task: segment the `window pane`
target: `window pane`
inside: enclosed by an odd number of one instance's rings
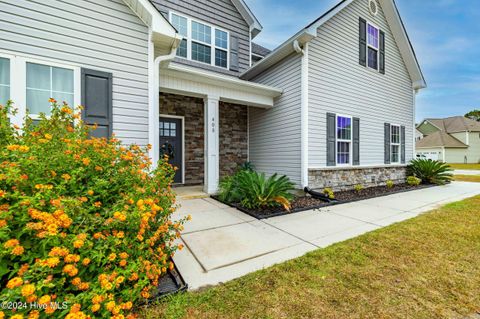
[[[187,19],[183,17],[177,16],[179,15],[172,14],[172,24],[177,30],[179,34],[183,36],[187,36]]]
[[[53,92],[52,95],[53,98],[58,101],[59,104],[61,104],[64,102],[66,102],[72,109],[74,106],[74,95],[69,93],[55,92]]]
[[[346,140],[350,140],[351,138],[351,120],[350,118],[342,117],[338,117],[337,120],[337,138],[339,139]]]
[[[49,101],[50,95],[50,91],[39,90],[31,89],[27,89],[27,98],[26,102],[27,108],[31,114],[38,114],[42,112],[48,115],[50,114],[50,106]]]
[[[73,70],[55,67],[52,67],[52,78],[53,76],[52,82],[53,80],[52,90],[55,91],[68,93],[72,93],[73,95],[74,89],[74,81]]]
[[[219,47],[227,49],[228,47],[227,34],[228,33],[220,30],[215,29],[215,44],[218,48]]]
[[[0,105],[5,105],[10,98],[10,87],[8,86],[1,86],[0,84]]]
[[[391,160],[392,163],[398,163],[399,161],[399,152],[400,146],[398,145],[392,145]]]
[[[372,46],[377,49],[378,49],[379,45],[379,30],[373,26],[369,24],[368,25],[368,44]]]
[[[368,50],[368,65],[369,67],[377,70],[378,68],[378,51],[369,47]]]
[[[216,49],[215,52],[215,65],[218,66],[226,68],[227,66],[227,52],[222,50]]]
[[[50,90],[51,88],[50,70],[50,66],[43,65],[31,63],[27,63],[27,88],[34,88],[39,89]],[[48,103],[48,97],[47,100]]]
[[[350,142],[338,142],[337,145],[337,163],[340,164],[349,164],[350,162]]]
[[[192,42],[192,59],[198,61],[206,63],[211,64],[211,48],[208,46]]]
[[[0,85],[10,85],[10,60],[6,58],[0,58]]]
[[[210,27],[200,23],[193,21],[192,22],[192,38],[195,40],[210,44],[211,42],[211,29]]]
[[[5,58],[0,58],[0,105],[5,105],[6,103],[10,98],[10,60]]]
[[[180,45],[177,50],[177,56],[185,58],[187,58],[187,40],[185,39],[183,39],[180,44]]]

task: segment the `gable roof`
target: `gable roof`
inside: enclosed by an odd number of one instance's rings
[[[166,50],[166,54],[172,49],[176,48],[181,41],[182,37],[178,35],[177,31],[171,24],[157,9],[150,0],[123,0],[124,3],[152,30],[151,39],[156,44],[162,49]]]
[[[441,119],[426,119],[424,122],[426,121],[435,126],[440,130],[449,134],[454,133],[469,131],[470,132],[480,132],[480,122],[475,121],[471,119],[461,116],[452,117]]]
[[[468,146],[459,140],[453,137],[445,132],[441,131],[438,131],[432,134],[431,134],[416,142],[416,148],[434,148],[438,147],[455,148],[468,148]]]
[[[317,36],[317,29],[329,20],[355,0],[342,0],[335,6],[308,25],[282,44],[262,60],[243,73],[241,77],[245,79],[250,79],[277,63],[295,51],[294,46],[295,41],[302,46]],[[382,8],[400,51],[412,80],[414,89],[421,89],[426,87],[426,82],[414,50],[405,28],[404,24],[400,16],[395,0],[378,0]]]
[[[243,0],[231,0],[234,5],[250,27],[251,37],[252,40],[254,38],[262,31],[263,27],[248,6]]]

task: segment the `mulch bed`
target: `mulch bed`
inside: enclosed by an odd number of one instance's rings
[[[358,192],[354,190],[344,191],[335,193],[335,201],[327,202],[307,196],[297,196],[291,203],[291,211],[289,212],[281,207],[262,209],[257,210],[245,208],[239,204],[234,204],[224,203],[258,219],[263,219],[295,213],[310,210],[318,209],[329,206],[342,204],[379,197],[416,190],[418,190],[432,187],[437,185],[429,185],[411,186],[407,184],[398,184],[391,188],[384,186],[366,188]],[[217,196],[212,196],[215,200],[220,201]]]

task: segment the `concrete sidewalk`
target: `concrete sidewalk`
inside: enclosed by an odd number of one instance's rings
[[[187,223],[180,241],[184,243],[185,249],[175,254],[174,261],[191,290],[228,281],[242,276],[254,271],[301,256],[310,251],[325,247],[398,222],[409,219],[448,203],[457,201],[480,194],[480,183],[455,182],[446,186],[431,188],[335,206],[277,217],[259,221],[235,209],[222,204],[210,198],[186,200],[179,202],[182,206],[175,214],[174,219],[191,214],[193,220]]]
[[[454,170],[454,175],[480,175],[480,170]]]

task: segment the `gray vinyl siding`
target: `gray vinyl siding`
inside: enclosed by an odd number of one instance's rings
[[[301,59],[300,55],[295,54],[288,57],[256,78],[254,82],[270,85],[284,89],[283,94],[275,100],[274,107],[270,109],[249,108],[249,160],[254,164],[258,171],[264,172],[270,175],[276,173],[288,176],[299,188],[301,183],[301,111]]]
[[[326,167],[326,113],[330,112],[360,118],[360,166],[379,165],[384,164],[384,122],[406,126],[406,162],[411,161],[414,150],[414,109],[412,83],[404,63],[382,10],[374,17],[368,12],[368,0],[355,0],[317,30],[319,35],[309,44],[309,168],[317,168]],[[386,35],[386,75],[359,65],[359,16],[377,25]]]
[[[136,15],[120,0],[0,0],[0,48],[9,51],[14,54],[31,56],[39,60],[50,59],[60,63],[74,64],[86,68],[113,73],[113,132],[124,144],[148,145],[148,29]]]
[[[239,72],[235,72],[201,63],[180,58],[176,58],[175,62],[230,75],[237,76],[250,67],[250,33],[248,25],[236,8],[230,0],[204,0],[200,1],[196,0],[152,0],[158,9],[163,12],[175,12],[199,20],[226,30],[232,35],[238,36],[239,42]]]

